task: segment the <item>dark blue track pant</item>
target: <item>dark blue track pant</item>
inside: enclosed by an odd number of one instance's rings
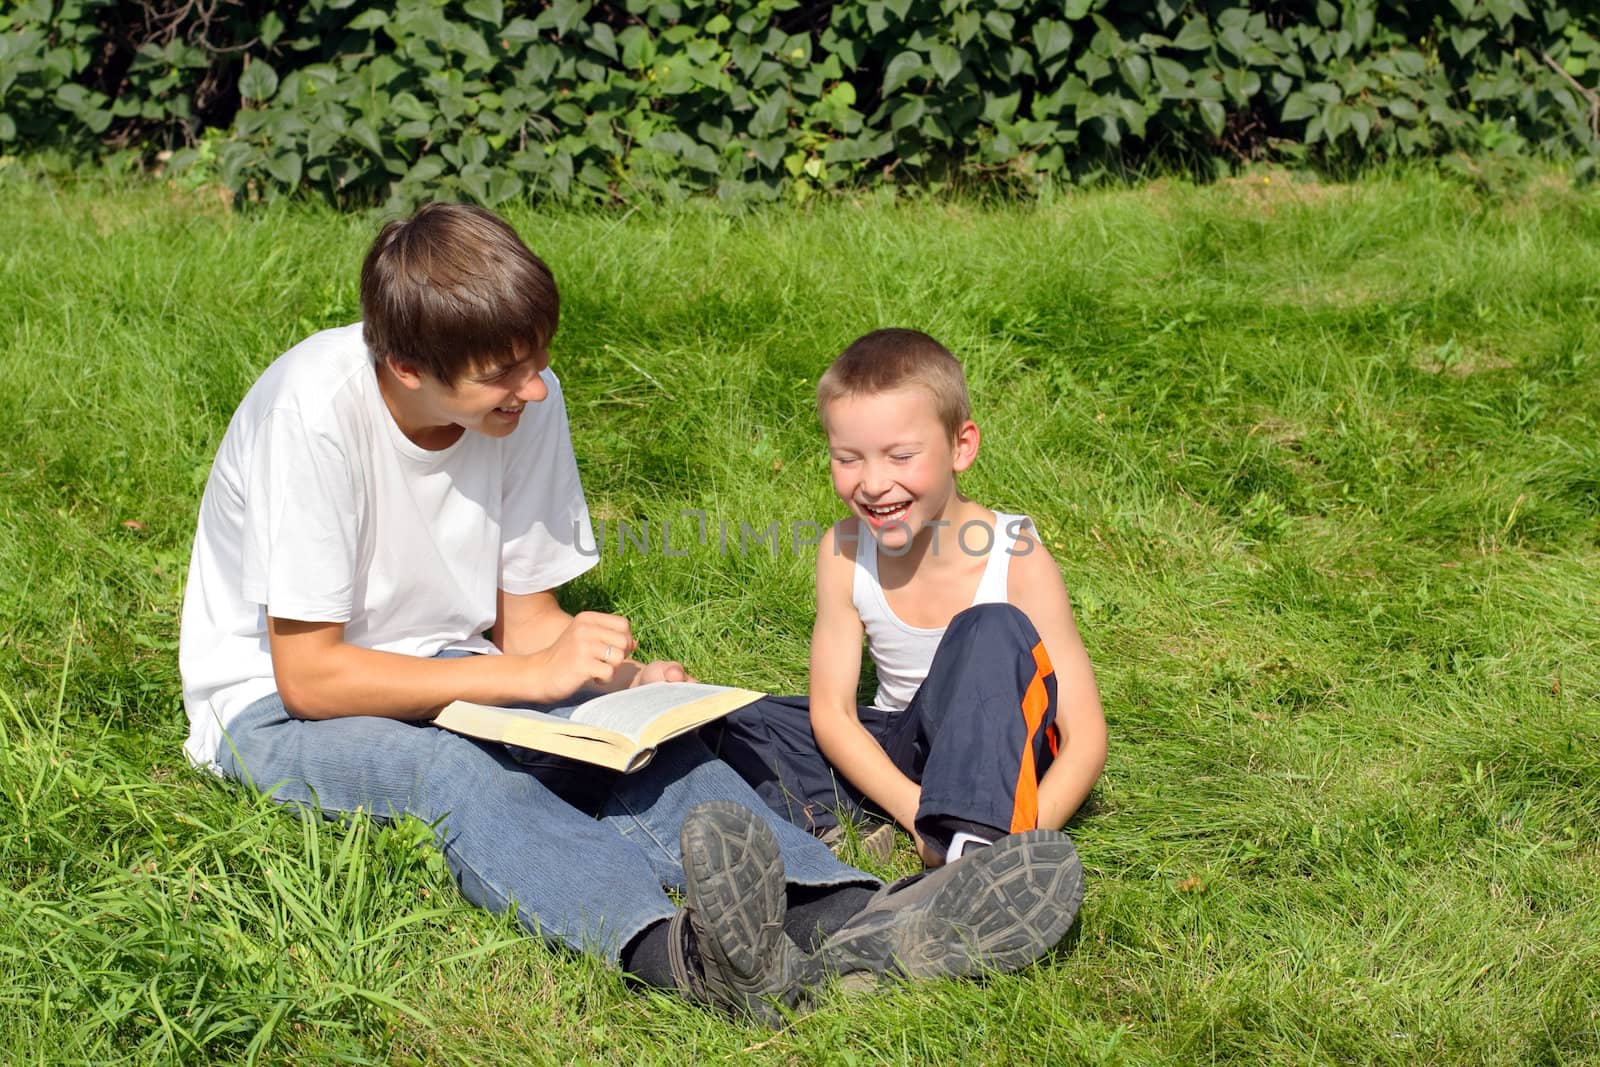
[[[902,772],[922,786],[915,822],[918,833],[942,851],[949,845],[951,820],[1014,832],[1037,826],[1037,785],[1058,750],[1055,677],[1036,629],[1021,611],[1008,604],[984,604],[967,609],[951,619],[926,678],[909,706],[898,714],[866,706],[858,709],[860,721]],[[846,819],[885,816],[827,763],[812,735],[807,697],[767,697],[706,728],[705,736],[720,757],[735,768],[776,812],[797,825],[819,833]]]

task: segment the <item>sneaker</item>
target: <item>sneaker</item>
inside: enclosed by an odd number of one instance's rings
[[[859,842],[862,852],[873,861],[879,864],[887,863],[892,856],[895,843],[895,826],[888,823],[883,823],[861,837]]]
[[[1076,917],[1083,895],[1082,865],[1068,836],[1055,831],[1033,830],[1006,836],[955,861],[884,887],[867,905],[818,949],[820,967],[854,985],[880,975],[896,975],[920,979],[968,975],[984,970],[1013,971],[1034,962],[1060,942]]]
[[[857,836],[858,847],[866,857],[878,864],[887,863],[892,856],[895,840],[895,826],[889,823],[879,823],[869,832]],[[822,832],[819,837],[837,856],[841,856],[849,839],[843,825],[835,825]]]
[[[685,883],[684,908],[673,920],[679,926],[670,942],[674,973],[686,994],[753,1017],[775,1028],[786,1021],[779,1006],[793,1008],[800,1000],[803,979],[815,969],[807,955],[783,932],[787,887],[777,841],[770,828],[749,809],[729,801],[711,801],[695,806],[685,818],[680,836]],[[686,923],[693,942],[677,935]]]

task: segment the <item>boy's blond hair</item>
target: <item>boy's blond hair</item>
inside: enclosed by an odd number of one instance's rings
[[[970,416],[970,406],[964,372],[953,355],[929,335],[911,329],[889,328],[869,332],[849,345],[826,370],[817,384],[817,410],[825,426],[828,405],[840,398],[879,394],[907,387],[920,387],[931,393],[940,422],[952,439]]]
[[[391,356],[416,367],[447,385],[454,385],[461,375],[478,364],[492,365],[512,358],[519,345],[538,352],[546,349],[558,326],[560,296],[548,266],[530,251],[510,225],[489,211],[475,206],[440,202],[424,205],[411,218],[388,223],[374,241],[363,264],[360,287],[364,340],[377,361]]]

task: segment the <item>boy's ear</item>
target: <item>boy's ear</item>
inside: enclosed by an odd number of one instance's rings
[[[383,356],[383,363],[396,380],[406,388],[414,390],[420,388],[422,383],[423,373],[417,366],[406,360],[391,355]]]
[[[953,443],[953,470],[958,473],[970,467],[977,457],[980,441],[980,430],[974,421],[967,420],[957,429]]]

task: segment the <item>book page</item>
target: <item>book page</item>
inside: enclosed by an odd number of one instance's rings
[[[571,721],[612,730],[638,740],[652,722],[671,710],[711,698],[718,708],[709,712],[708,719],[761,698],[761,693],[702,683],[680,682],[658,682],[597,697],[574,709]],[[694,718],[693,710],[685,708],[688,718]]]
[[[696,683],[658,683],[595,697],[573,708],[562,708],[558,714],[533,709],[500,707],[456,700],[441,710],[433,721],[438,726],[475,737],[573,758],[620,770],[634,770],[648,762],[654,746],[761,698],[764,694],[749,690]]]
[[[563,715],[557,715],[534,709],[486,705],[463,701],[454,701],[445,707],[433,721],[436,725],[486,739],[538,748],[537,738],[547,735],[585,738],[591,741],[625,748],[632,747],[629,737],[619,735],[614,731],[578,723]]]

